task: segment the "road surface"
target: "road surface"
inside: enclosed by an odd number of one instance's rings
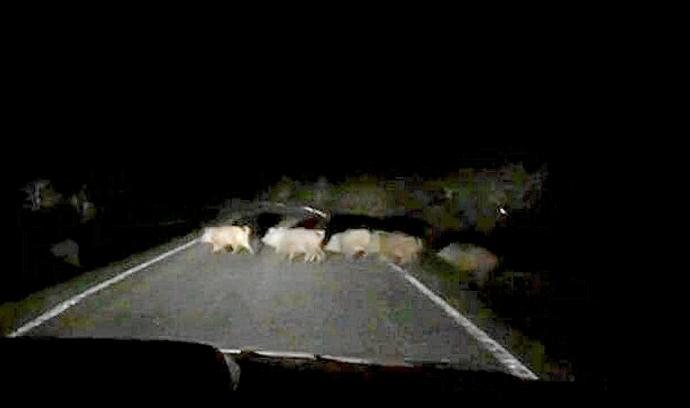
[[[340,256],[332,256],[322,263],[305,264],[300,261],[290,263],[279,258],[270,247],[265,247],[254,256],[244,253],[234,255],[230,253],[210,254],[210,245],[197,242],[137,271],[91,295],[22,334],[32,336],[161,339],[183,340],[207,343],[222,349],[244,349],[290,351],[362,358],[380,362],[424,361],[447,362],[464,368],[512,372],[476,336],[404,277],[402,272],[375,258],[347,260]]]

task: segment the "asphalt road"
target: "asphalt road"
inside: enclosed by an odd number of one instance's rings
[[[89,297],[57,316],[30,330],[26,335],[38,336],[161,339],[183,340],[207,343],[222,349],[245,349],[295,351],[364,358],[384,362],[398,362],[404,360],[447,362],[471,369],[507,371],[505,367],[480,345],[476,339],[394,269],[375,258],[350,261],[336,255],[319,264],[289,263],[280,259],[268,246],[254,256],[245,253],[212,255],[208,244],[199,243],[166,258]]]

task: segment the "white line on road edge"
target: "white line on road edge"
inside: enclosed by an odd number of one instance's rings
[[[503,347],[465,317],[443,299],[432,291],[402,268],[395,264],[389,262],[389,265],[401,273],[404,278],[440,307],[462,327],[478,340],[480,344],[484,347],[500,362],[506,367],[510,373],[518,377],[526,379],[536,380],[539,378]]]
[[[137,266],[129,269],[112,278],[92,287],[81,293],[59,304],[47,312],[39,316],[8,335],[8,337],[15,337],[20,336],[49,320],[59,315],[80,302],[89,296],[94,294],[120,281],[141,270],[166,258],[176,253],[188,248],[197,243],[200,240],[197,238],[190,242],[165,253],[151,260]]]

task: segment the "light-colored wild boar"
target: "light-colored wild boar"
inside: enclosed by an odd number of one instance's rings
[[[372,233],[366,229],[351,229],[344,232],[335,234],[332,236],[325,248],[326,250],[331,252],[342,253],[346,256],[353,257],[359,254],[366,256],[370,252]]]
[[[51,246],[50,251],[55,257],[61,259],[65,262],[71,265],[76,266],[80,266],[79,257],[79,245],[74,241],[70,239],[67,239]]]
[[[325,260],[325,254],[321,248],[322,242],[325,236],[325,231],[321,230],[312,230],[301,228],[295,228],[275,227],[269,229],[265,236],[261,239],[263,243],[274,248],[277,254],[286,255],[291,262],[296,255],[304,254],[304,262],[319,261]]]
[[[201,238],[201,242],[210,243],[212,244],[212,253],[218,253],[222,248],[232,247],[232,253],[234,254],[238,253],[240,249],[244,248],[252,254],[255,254],[249,242],[251,228],[247,226],[223,226],[219,227],[207,227]]]
[[[466,277],[470,275],[480,288],[488,282],[491,272],[495,270],[498,264],[498,259],[496,255],[484,248],[475,246],[470,244],[450,244],[441,250],[437,255],[442,259],[459,269],[462,278]]]
[[[370,247],[374,248],[378,247],[378,251],[382,259],[393,262],[400,265],[409,263],[417,260],[422,249],[422,241],[418,238],[397,232],[392,233],[380,231],[376,231],[371,235],[375,237]]]

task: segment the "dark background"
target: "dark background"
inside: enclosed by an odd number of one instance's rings
[[[224,49],[202,44],[147,42],[118,46],[114,38],[89,39],[85,33],[74,33],[70,41],[18,32],[4,77],[8,92],[2,161],[3,190],[11,200],[5,200],[11,261],[3,273],[0,300],[16,300],[39,288],[163,242],[192,229],[216,215],[212,208],[231,196],[249,198],[284,175],[309,181],[323,175],[332,180],[362,173],[389,176],[417,174],[430,177],[465,167],[497,167],[504,163],[523,162],[530,173],[544,164],[548,166],[554,228],[561,244],[562,273],[581,276],[587,287],[587,307],[573,315],[571,331],[582,338],[576,351],[587,372],[598,378],[604,341],[593,335],[607,319],[603,309],[608,270],[597,247],[613,227],[603,221],[612,214],[598,205],[613,171],[602,164],[602,138],[612,131],[601,124],[613,109],[608,103],[617,74],[607,68],[603,55],[595,60],[579,59],[567,42],[517,42],[506,36],[489,48],[479,34],[472,37],[470,49],[431,42],[392,47],[344,48],[342,44],[291,48],[276,38],[263,48],[241,44]],[[25,261],[26,231],[37,237],[55,224],[29,221],[18,211],[19,187],[36,178],[49,178],[57,184],[74,187],[85,181],[106,195],[117,187],[119,194],[109,196],[105,204],[115,209],[101,224],[111,238],[93,249],[82,270],[45,268],[47,260],[38,260],[28,267]],[[140,227],[178,218],[185,222],[166,229]],[[78,232],[90,237],[95,231],[83,228]],[[131,241],[132,227],[137,229],[137,239]],[[72,231],[61,230],[55,234],[65,236]],[[612,169],[620,176],[625,169]]]

